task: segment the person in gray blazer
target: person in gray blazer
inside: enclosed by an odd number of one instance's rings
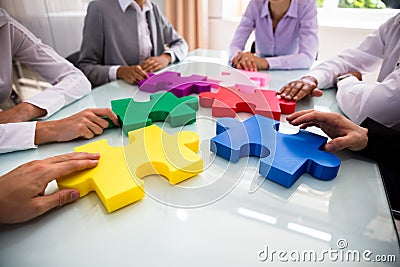
[[[148,77],[147,72],[154,72],[183,59],[188,54],[188,46],[184,38],[179,35],[161,12],[157,4],[149,0],[95,0],[89,3],[85,19],[78,65],[94,87],[118,79],[122,79],[129,83],[134,84]]]

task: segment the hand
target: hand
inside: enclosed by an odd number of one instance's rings
[[[344,73],[337,76],[337,77],[347,74],[351,74],[351,75],[356,77],[359,81],[362,81],[362,74],[360,72],[356,71],[352,71],[350,72]]]
[[[36,118],[44,116],[47,114],[47,111],[31,104],[25,102],[21,102],[21,103],[5,111],[1,112],[0,113],[0,124],[11,123],[20,122],[24,122],[29,121]]]
[[[142,69],[147,72],[154,72],[161,69],[166,67],[171,61],[171,55],[167,53],[165,53],[163,54],[155,57],[151,57],[145,60],[141,65]]]
[[[249,71],[258,71],[258,69],[268,69],[269,65],[267,59],[258,57],[253,54],[250,52],[239,52],[237,56],[232,59],[232,66],[238,69]]]
[[[128,83],[132,84],[136,84],[137,82],[142,80],[148,78],[148,74],[144,71],[140,65],[136,65],[132,66],[120,66],[117,70],[117,78],[125,80]]]
[[[326,144],[325,145],[325,150],[331,152],[342,150],[347,148],[351,150],[356,151],[363,149],[367,146],[368,140],[368,129],[359,126],[343,116],[337,113],[314,111],[316,110],[305,110],[303,111],[295,112],[286,118],[291,125],[299,126],[303,129],[312,126],[319,127],[323,132],[333,139]]]
[[[314,77],[310,76],[304,76],[299,80],[293,81],[282,87],[278,93],[282,99],[298,101],[309,95],[313,96],[318,97],[322,96],[323,92],[321,90],[317,89],[318,82]]]
[[[40,215],[56,207],[60,207],[68,203],[75,201],[80,195],[79,191],[72,189],[65,189],[49,195],[44,195],[48,183],[71,173],[97,166],[100,154],[76,153],[71,153],[40,160],[34,161],[24,164],[4,175],[0,177],[0,223],[17,223],[27,221]]]
[[[103,117],[108,117],[115,125],[119,126],[118,117],[108,108],[89,108],[69,117],[59,120],[38,122],[36,126],[35,140],[35,144],[38,145],[51,142],[60,142],[69,141],[80,137],[90,139],[102,133],[104,128],[107,128],[109,124]]]

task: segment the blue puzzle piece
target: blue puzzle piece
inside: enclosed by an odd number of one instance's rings
[[[250,156],[256,156],[261,158],[259,173],[263,176],[286,187],[292,186],[301,175],[306,172],[321,180],[330,180],[336,177],[340,166],[340,159],[333,154],[322,150],[323,146],[327,141],[327,138],[301,129],[297,134],[291,135],[279,133],[279,122],[263,116],[255,115],[243,122],[230,118],[224,118],[217,121],[216,136],[211,139],[210,149],[219,156],[233,162],[238,162],[241,157]]]

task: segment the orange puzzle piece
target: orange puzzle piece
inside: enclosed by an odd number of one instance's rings
[[[256,89],[249,86],[241,85],[236,85],[236,87],[226,87],[220,86],[217,92],[204,92],[199,95],[200,105],[204,107],[212,107],[212,115],[218,117],[235,117],[237,112],[247,112],[260,115],[274,119],[279,121],[281,113],[289,114],[294,112],[296,103],[295,101],[288,101],[280,98],[275,92],[277,91]]]
[[[92,169],[86,170],[73,174],[61,179],[57,182],[60,189],[69,188],[74,188],[79,190],[82,197],[92,191],[95,191],[108,211],[111,212],[130,204],[143,198],[145,194],[142,178],[148,175],[155,174],[160,174],[167,178],[171,184],[176,184],[198,174],[203,171],[203,160],[197,153],[199,149],[199,138],[198,134],[194,132],[184,131],[173,135],[169,135],[156,125],[150,126],[129,132],[129,144],[122,147],[115,147],[109,146],[107,140],[100,140],[73,149],[77,152],[101,153],[101,155],[98,166]]]

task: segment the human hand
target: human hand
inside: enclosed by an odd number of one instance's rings
[[[250,52],[239,52],[237,56],[232,59],[232,66],[238,69],[249,71],[257,71],[260,69],[268,69],[269,65],[267,59],[258,57],[253,54]]]
[[[344,75],[349,74],[355,77],[360,81],[362,81],[362,74],[360,72],[356,71],[352,71],[350,72],[344,73],[337,76],[338,79],[339,77]]]
[[[133,66],[120,66],[117,70],[117,78],[125,80],[128,83],[132,84],[136,84],[137,82],[142,80],[148,78],[148,75],[146,71],[144,71],[140,65],[135,65]]]
[[[321,90],[317,89],[318,82],[314,77],[310,76],[305,76],[300,79],[289,83],[284,86],[278,91],[278,95],[283,99],[287,100],[291,100],[298,101],[309,95],[313,96],[318,97],[322,96],[323,92]]]
[[[89,108],[69,117],[60,120],[37,122],[35,137],[35,144],[38,145],[51,142],[60,142],[69,141],[80,137],[90,139],[102,133],[104,128],[108,128],[109,122],[101,117],[108,117],[115,125],[119,126],[118,118],[112,110],[108,108]]]
[[[167,53],[165,53],[163,54],[155,57],[151,57],[145,60],[141,65],[142,69],[147,72],[154,72],[161,69],[166,67],[171,61],[171,55]]]
[[[296,126],[300,126],[300,128],[304,129],[308,127],[315,126],[319,128],[332,139],[324,147],[326,151],[333,152],[345,149],[356,151],[360,150],[366,147],[368,142],[368,129],[361,127],[338,113],[328,112],[322,112],[314,110],[304,110],[302,111],[296,112],[290,115],[286,118],[289,123]]]
[[[48,183],[74,172],[90,168],[97,166],[100,154],[78,153],[71,153],[40,160],[33,161],[22,165],[6,174],[0,177],[0,223],[17,223],[27,221],[45,213],[53,208],[60,207],[79,198],[80,194],[78,190],[72,189],[61,190],[49,195],[44,195]]]
[[[0,124],[11,123],[20,122],[24,122],[29,121],[36,118],[44,116],[47,114],[47,111],[29,103],[25,102],[21,102],[21,103],[5,111],[0,112]]]

